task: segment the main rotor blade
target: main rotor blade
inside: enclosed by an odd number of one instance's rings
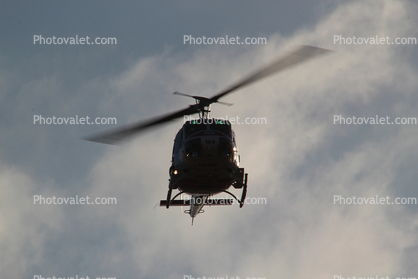
[[[160,117],[152,119],[147,121],[143,121],[131,124],[110,132],[87,138],[85,140],[102,143],[109,144],[116,144],[124,140],[133,135],[153,126],[159,125],[181,117],[185,115],[189,115],[197,113],[200,110],[198,105],[190,105],[188,108]]]
[[[273,63],[266,67],[261,69],[228,88],[215,95],[209,99],[211,103],[218,102],[219,99],[232,92],[238,89],[248,85],[273,74],[297,64],[304,61],[319,55],[321,55],[331,51],[330,50],[309,46],[303,45],[298,48],[294,51],[279,59]]]
[[[197,97],[195,96],[183,93],[176,91],[172,94],[176,95],[180,95],[189,97],[193,98]]]
[[[184,93],[176,92],[174,94],[192,97],[199,100],[198,104],[191,105],[185,109],[146,121],[143,121],[132,124],[113,131],[88,138],[86,140],[102,143],[111,144],[115,144],[133,135],[151,127],[159,125],[181,117],[187,115],[195,114],[207,107],[213,103],[219,102],[218,100],[228,94],[238,89],[248,85],[268,76],[316,56],[324,54],[331,51],[325,49],[309,46],[301,46],[294,51],[281,58],[268,66],[256,72],[232,86],[217,94],[210,98],[189,95]],[[227,103],[223,104],[232,105]]]
[[[179,95],[190,97],[200,101],[201,103],[202,101],[204,105],[210,105],[212,103],[210,99],[206,97],[198,96],[191,95],[183,93],[177,91],[172,94]],[[216,103],[223,104],[223,105],[232,106],[233,104],[231,103],[216,101]],[[207,104],[205,103],[203,102],[207,102]]]

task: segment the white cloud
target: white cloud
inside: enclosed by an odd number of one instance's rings
[[[341,4],[314,27],[300,30],[288,39],[274,33],[265,47],[244,50],[220,47],[198,49],[187,58],[171,50],[159,56],[144,58],[123,73],[107,81],[95,80],[80,87],[86,90],[105,90],[105,94],[96,99],[97,110],[118,113],[131,120],[155,115],[184,107],[191,101],[166,94],[177,90],[188,94],[210,96],[297,44],[310,44],[335,50],[333,54],[313,60],[226,97],[224,101],[235,103],[232,107],[212,105],[212,116],[267,117],[268,125],[234,125],[243,165],[249,173],[249,197],[266,196],[268,205],[247,205],[242,208],[207,208],[206,213],[197,217],[194,226],[190,226],[190,217],[175,208],[168,210],[154,206],[166,195],[173,139],[181,121],[144,135],[121,147],[103,147],[104,154],[89,165],[87,177],[80,178],[76,193],[81,195],[117,197],[119,205],[73,209],[62,207],[42,208],[48,220],[42,219],[29,203],[34,188],[43,193],[57,193],[52,184],[46,190],[29,176],[11,168],[4,172],[2,205],[11,215],[2,214],[1,246],[11,238],[13,244],[8,250],[14,257],[20,253],[25,241],[36,239],[28,249],[35,252],[34,260],[22,260],[30,268],[41,262],[44,268],[52,268],[51,254],[38,252],[51,249],[50,245],[64,239],[60,247],[70,249],[73,262],[66,270],[73,270],[80,259],[78,245],[83,244],[88,251],[82,259],[92,257],[86,270],[105,272],[117,271],[116,278],[132,276],[134,271],[142,278],[181,278],[185,275],[210,276],[325,278],[340,274],[344,277],[377,275],[390,277],[404,275],[413,268],[407,256],[416,254],[416,210],[411,206],[342,206],[333,204],[333,195],[352,196],[403,195],[396,187],[408,182],[399,178],[399,165],[408,163],[416,154],[416,126],[333,125],[333,115],[372,117],[377,114],[390,117],[416,116],[417,64],[410,59],[410,46],[333,45],[333,35],[340,34],[347,36],[417,36],[415,5],[405,1],[353,1]],[[51,242],[43,235],[38,239],[33,232],[41,229],[43,223],[57,240]],[[33,83],[42,88],[59,87],[54,80],[43,79]],[[85,106],[86,97],[76,96],[70,106]],[[23,196],[25,201],[18,206],[3,201],[18,200]],[[12,232],[26,227],[31,231],[20,235]],[[74,190],[66,188],[61,194],[75,194]],[[65,266],[63,259],[54,270]],[[95,258],[95,250],[104,254]],[[73,225],[81,228],[66,231]]]
[[[11,277],[20,276],[26,276],[29,270],[42,262],[42,257],[45,251],[48,238],[55,234],[63,233],[62,226],[64,221],[61,209],[56,207],[52,211],[48,206],[34,205],[34,195],[51,196],[51,185],[40,185],[33,180],[30,176],[25,174],[15,167],[8,167],[1,163],[0,175],[2,178],[0,184],[0,244],[2,248],[0,267],[3,276],[7,275]]]

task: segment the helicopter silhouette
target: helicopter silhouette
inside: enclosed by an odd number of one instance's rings
[[[196,103],[181,110],[148,120],[138,122],[107,132],[90,137],[84,139],[91,141],[108,144],[118,144],[131,137],[148,129],[188,115],[199,114],[199,119],[186,121],[175,137],[172,155],[171,165],[169,169],[169,181],[167,199],[160,201],[160,206],[191,206],[184,212],[191,216],[192,222],[197,215],[204,212],[203,206],[230,205],[237,201],[240,207],[244,206],[247,190],[248,175],[240,165],[240,159],[236,142],[235,134],[229,121],[222,119],[210,118],[210,107],[214,102],[230,106],[231,104],[218,101],[223,97],[235,91],[278,72],[317,56],[329,53],[331,50],[310,46],[302,45],[272,63],[253,73],[222,91],[209,98],[176,92],[173,94],[194,98]],[[220,193],[229,194],[234,199],[215,199],[210,197]],[[242,189],[240,200],[228,190],[231,186],[236,189]],[[175,199],[183,194],[189,195],[191,199]],[[175,196],[171,198],[173,189],[179,191]]]

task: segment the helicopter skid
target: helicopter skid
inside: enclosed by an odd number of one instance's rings
[[[205,205],[209,206],[224,205],[231,205],[235,202],[234,201],[233,199],[207,199]],[[174,200],[170,201],[170,206],[190,206],[191,202],[191,200],[189,199],[187,200]],[[167,204],[167,200],[161,200],[160,202],[160,206],[166,206]]]
[[[215,193],[192,193],[185,191],[181,191],[178,193],[171,199],[172,188],[170,186],[167,196],[167,200],[160,200],[160,206],[165,206],[167,209],[171,206],[190,206],[192,207],[198,200],[201,208],[206,205],[210,206],[215,205],[213,206],[220,205],[232,205],[235,199],[237,201],[241,208],[243,207],[247,191],[247,187],[248,175],[249,174],[245,173],[244,178],[237,182],[241,185],[240,188],[243,188],[240,200],[233,194],[226,190],[228,187],[223,190],[218,191],[223,192],[231,195],[234,199],[209,199],[208,197]],[[184,193],[192,195],[192,199],[180,200],[176,200],[177,197]],[[191,213],[189,209],[188,213]]]

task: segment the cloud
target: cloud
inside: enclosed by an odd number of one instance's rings
[[[62,131],[49,127],[43,135],[33,129],[35,147],[46,141],[38,166],[6,167],[2,173],[2,218],[1,243],[10,257],[3,257],[7,273],[15,275],[19,266],[25,266],[21,274],[34,273],[64,273],[69,276],[77,272],[98,276],[162,278],[181,278],[185,275],[199,276],[325,278],[333,276],[413,276],[414,266],[409,256],[416,254],[416,210],[413,205],[333,205],[334,194],[346,197],[403,196],[418,196],[410,181],[416,181],[415,166],[417,133],[414,125],[341,125],[332,123],[334,115],[366,117],[382,116],[407,117],[416,115],[417,66],[410,49],[417,46],[379,45],[341,45],[333,43],[334,35],[365,37],[373,36],[416,37],[416,5],[406,1],[352,1],[341,3],[314,26],[298,30],[292,36],[270,35],[268,45],[255,48],[198,47],[188,56],[171,49],[157,56],[142,58],[125,71],[106,80],[97,78],[75,86],[83,92],[66,98],[70,105],[61,100],[45,110],[51,113],[81,111],[92,114],[119,115],[122,122],[134,121],[185,107],[192,101],[167,94],[177,90],[188,94],[210,96],[298,44],[308,44],[333,49],[334,53],[295,67],[277,76],[269,78],[226,97],[224,101],[235,103],[232,107],[212,105],[212,116],[266,117],[268,125],[234,125],[243,166],[249,173],[249,197],[267,197],[268,205],[247,205],[243,207],[209,208],[195,219],[195,226],[190,226],[190,217],[176,208],[168,210],[156,206],[166,195],[173,138],[181,125],[179,121],[139,137],[120,147],[98,146],[81,141],[61,146],[45,135],[61,136]],[[30,200],[34,193],[69,196],[117,197],[118,205],[69,207],[59,206],[34,208]],[[70,92],[66,86],[52,76],[22,84],[22,91],[53,92],[47,88]],[[35,172],[52,160],[57,170],[62,163],[66,166],[65,175],[72,174],[71,183],[52,171]],[[21,111],[30,106],[29,101],[21,101]],[[23,134],[22,126],[13,133]],[[23,255],[21,260],[11,261],[19,255]],[[94,130],[84,127],[82,133]]]
[[[64,222],[62,209],[58,208],[52,211],[45,207],[34,205],[34,195],[39,195],[48,196],[51,192],[51,185],[40,185],[35,182],[33,178],[25,174],[15,167],[8,167],[1,163],[1,170],[0,175],[2,178],[0,184],[1,193],[0,200],[0,235],[2,251],[0,268],[3,276],[26,276],[29,270],[42,262],[42,256],[46,248],[46,244],[50,235],[63,233],[62,227]]]

